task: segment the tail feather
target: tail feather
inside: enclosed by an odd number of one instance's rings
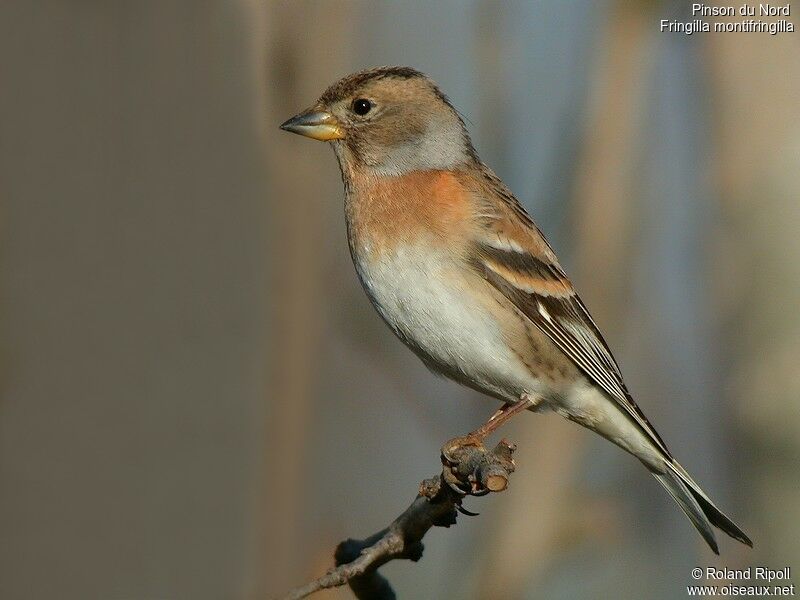
[[[674,499],[704,539],[715,554],[719,555],[719,548],[710,522],[701,506],[682,480],[672,470],[668,469],[663,473],[652,472],[654,476]]]
[[[683,480],[710,522],[715,526],[731,537],[750,547],[753,547],[753,542],[732,520],[719,509],[714,504],[702,490],[698,484],[691,478],[682,466],[673,461],[672,467],[681,479]]]
[[[719,551],[712,525],[718,528],[728,535],[751,547],[754,545],[750,539],[732,520],[719,510],[688,474],[677,462],[665,460],[666,470],[662,473],[653,471],[653,475],[672,496],[713,551],[719,555]]]

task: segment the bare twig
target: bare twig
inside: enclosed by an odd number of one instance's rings
[[[489,452],[483,444],[485,437],[510,418],[533,404],[532,400],[524,399],[519,403],[505,407],[484,425],[469,435],[449,441],[442,448],[443,472],[422,482],[417,496],[410,506],[385,529],[363,540],[349,539],[339,544],[335,552],[336,567],[317,579],[289,592],[282,600],[300,600],[320,590],[348,584],[359,600],[390,600],[396,597],[388,581],[377,572],[378,568],[392,560],[399,559],[420,560],[423,551],[422,538],[432,526],[448,527],[456,523],[457,512],[472,514],[461,507],[462,500],[468,495],[477,496],[505,490],[510,476],[515,467],[512,456],[516,446],[503,439]]]

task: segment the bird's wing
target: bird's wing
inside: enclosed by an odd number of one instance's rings
[[[629,415],[667,456],[671,456],[665,444],[628,392],[617,364],[600,331],[560,265],[553,251],[542,234],[510,191],[487,167],[478,186],[472,190],[484,198],[479,213],[482,221],[472,257],[475,269],[505,296],[573,362],[594,384],[598,386]]]

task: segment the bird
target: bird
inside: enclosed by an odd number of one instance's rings
[[[714,504],[676,459],[631,395],[610,348],[540,229],[502,180],[480,160],[461,115],[432,79],[412,67],[389,66],[367,69],[344,77],[329,86],[312,106],[281,124],[280,129],[331,144],[342,175],[348,244],[358,278],[375,309],[394,334],[434,372],[504,402],[500,412],[525,400],[535,412],[552,411],[600,435],[637,458],[670,494],[715,554],[720,554],[714,527],[752,548],[752,540]]]

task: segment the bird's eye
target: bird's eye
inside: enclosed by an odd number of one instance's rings
[[[371,110],[372,106],[371,102],[368,99],[360,98],[353,101],[352,110],[358,115],[362,116],[367,114]]]

